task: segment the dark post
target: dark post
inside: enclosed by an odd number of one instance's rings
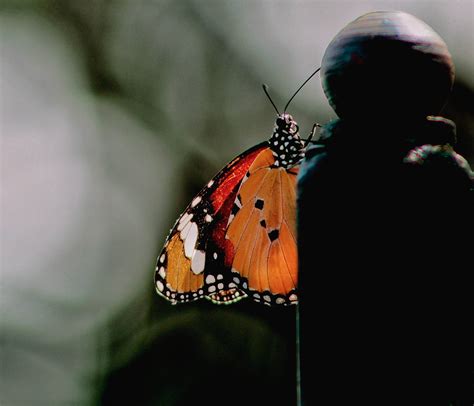
[[[309,150],[300,170],[298,189],[298,222],[300,273],[301,376],[303,405],[449,405],[472,397],[473,302],[473,176],[465,160],[455,152],[455,124],[445,118],[437,117],[449,94],[454,78],[454,68],[445,43],[429,26],[411,15],[401,12],[376,12],[361,16],[340,31],[327,48],[322,64],[321,77],[324,90],[339,119],[325,126],[321,140]]]

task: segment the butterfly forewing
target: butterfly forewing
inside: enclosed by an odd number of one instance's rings
[[[261,151],[268,148],[268,143],[264,142],[248,150],[234,159],[219,172],[197,195],[178,219],[166,240],[165,245],[158,258],[155,275],[155,285],[158,293],[173,303],[193,301],[204,296],[208,296],[217,302],[226,302],[245,296],[237,288],[228,286],[232,281],[229,274],[225,275],[225,269],[230,267],[233,256],[233,249],[230,243],[225,238],[225,232],[239,186],[250,166]],[[227,294],[222,293],[223,289],[228,290]]]

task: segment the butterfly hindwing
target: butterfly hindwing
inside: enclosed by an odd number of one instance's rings
[[[265,150],[259,154],[250,167],[245,181],[241,183],[235,203],[239,208],[234,215],[230,217],[226,237],[232,243],[235,253],[232,265],[233,279],[238,280],[240,288],[255,300],[270,305],[280,304],[285,305],[297,303],[296,289],[297,283],[296,209],[296,178],[298,167],[287,169],[274,166],[275,158],[270,150]]]
[[[225,238],[225,231],[239,185],[253,162],[262,150],[268,149],[266,141],[248,150],[234,159],[227,165],[199,192],[176,222],[166,240],[165,245],[158,258],[155,275],[155,286],[158,293],[173,303],[194,301],[202,297],[207,297],[216,302],[229,302],[245,296],[240,290],[228,285],[232,283],[232,278],[224,271],[230,268],[233,255],[232,245]]]

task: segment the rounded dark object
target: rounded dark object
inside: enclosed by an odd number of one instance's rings
[[[437,115],[445,103],[453,85],[454,77],[454,66],[449,52],[445,43],[433,29],[417,18],[407,13],[398,11],[380,11],[366,14],[351,22],[336,35],[327,48],[322,60],[321,77],[323,88],[331,106],[341,118],[348,119],[384,121],[399,115],[405,118],[419,119],[431,115]]]

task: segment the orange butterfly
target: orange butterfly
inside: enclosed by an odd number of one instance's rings
[[[168,237],[157,261],[155,276],[155,286],[158,293],[172,303],[189,302],[204,297],[217,304],[233,303],[248,296],[267,305],[288,305],[297,303],[298,264],[296,238],[296,177],[308,143],[318,125],[314,125],[309,139],[305,141],[300,137],[297,124],[291,115],[286,112],[279,114],[264,85],[264,90],[278,114],[273,132],[269,140],[253,147],[238,156],[227,165],[199,192],[176,222]],[[319,68],[300,87],[285,106],[285,111],[292,99],[310,78],[317,73]]]

